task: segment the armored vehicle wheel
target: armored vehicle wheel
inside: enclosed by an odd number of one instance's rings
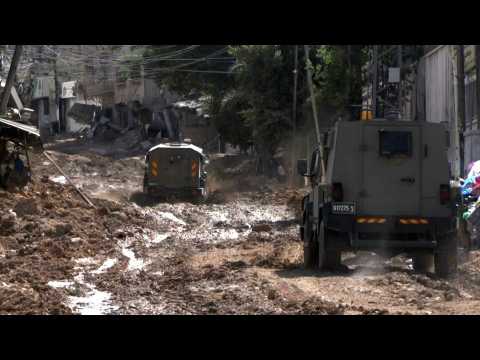
[[[318,246],[318,242],[317,242],[315,234],[311,236],[310,240],[306,241],[304,239],[304,265],[306,269],[312,270],[318,268],[318,253],[319,255]]]
[[[327,244],[328,238],[327,240],[328,233],[325,228],[323,221],[319,225],[318,244],[318,268],[321,270],[334,270],[339,268],[341,264],[341,251],[328,248]]]
[[[458,263],[458,258],[457,240],[455,236],[449,235],[441,235],[436,237],[438,242],[438,248],[435,254],[434,261],[435,259],[435,272],[437,276],[444,278],[454,275],[457,271]]]
[[[301,235],[304,245],[304,265],[306,269],[312,270],[318,268],[318,255],[316,235],[313,231],[311,223],[309,221],[310,213],[307,204],[304,203],[304,207],[303,222],[301,229]]]
[[[433,254],[415,254],[412,256],[413,264],[413,268],[415,272],[422,273],[426,273],[433,272],[434,268],[434,258]]]
[[[341,252],[337,250],[328,250],[326,253],[325,264],[324,269],[331,270],[336,270],[340,269],[341,265]]]
[[[192,198],[192,204],[198,205],[205,204],[209,198],[205,195],[203,193]]]

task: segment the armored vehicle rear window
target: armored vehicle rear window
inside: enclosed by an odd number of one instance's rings
[[[380,139],[380,155],[385,157],[400,156],[405,156],[409,157],[412,156],[412,133],[403,131],[380,131],[379,135]]]

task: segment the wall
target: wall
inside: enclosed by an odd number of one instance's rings
[[[131,101],[138,101],[143,104],[144,94],[144,83],[142,79],[139,80],[128,80],[125,82],[119,82],[115,84],[115,94],[114,98],[115,100],[115,104],[119,104],[122,103],[126,104]]]
[[[448,150],[448,157],[452,174],[457,177],[460,174],[459,163],[459,156],[458,139],[456,135],[457,122],[456,113],[456,97],[455,60],[453,54],[453,46],[449,45],[444,45],[431,52],[425,56],[425,86],[426,122],[443,123],[450,134],[450,146]]]

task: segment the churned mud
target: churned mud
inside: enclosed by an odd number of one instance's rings
[[[402,257],[386,260],[370,254],[344,254],[344,263],[349,269],[335,274],[303,270],[303,248],[298,236],[298,210],[303,193],[272,181],[240,175],[244,180],[241,186],[234,186],[239,176],[234,172],[225,180],[215,178],[212,195],[206,203],[197,205],[181,200],[165,203],[146,198],[141,192],[143,173],[143,157],[136,153],[117,158],[104,149],[72,144],[59,145],[51,149],[51,154],[75,184],[91,197],[97,209],[91,208],[45,158],[39,155],[33,155],[34,182],[21,193],[8,193],[0,190],[0,314],[315,314],[319,315],[446,314],[480,314],[480,253],[474,252],[461,268],[457,278],[443,281],[432,276],[413,273],[410,260]],[[242,161],[234,165],[241,170]]]

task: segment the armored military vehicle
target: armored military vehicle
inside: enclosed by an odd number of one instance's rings
[[[412,257],[414,269],[421,272],[434,271],[440,276],[447,276],[455,272],[457,267],[457,246],[455,234],[454,205],[451,200],[449,166],[447,158],[447,134],[443,125],[431,123],[379,120],[348,122],[338,122],[328,134],[321,148],[314,151],[309,165],[307,160],[298,160],[299,175],[309,178],[312,192],[303,200],[303,216],[301,228],[301,236],[304,242],[305,264],[307,268],[333,269],[340,266],[342,251],[370,251],[385,256],[394,256],[405,253]],[[322,175],[322,161],[326,173]]]
[[[144,193],[151,196],[164,198],[173,197],[204,199],[207,195],[207,189],[206,187],[207,175],[205,168],[208,160],[202,149],[188,142],[180,142],[176,143],[167,143],[156,146],[149,150],[146,156],[146,164],[144,180]]]

